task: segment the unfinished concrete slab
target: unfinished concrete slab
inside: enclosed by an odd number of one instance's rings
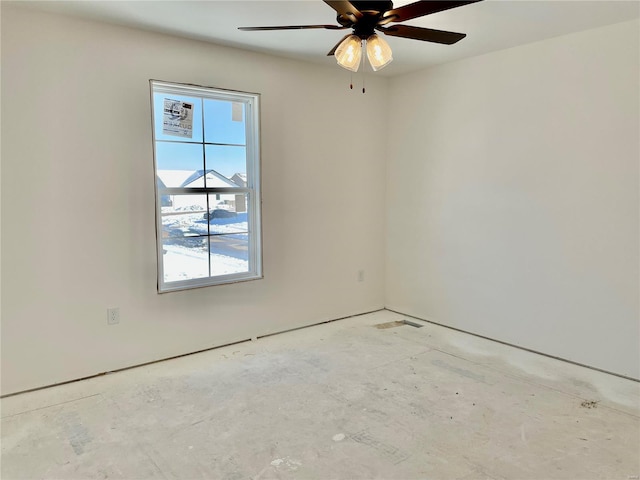
[[[432,479],[632,479],[640,476],[640,383],[527,352],[386,311],[381,311],[64,385],[2,399],[2,478],[243,479]],[[404,319],[424,327],[405,325]]]

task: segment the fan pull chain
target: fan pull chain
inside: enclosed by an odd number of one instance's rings
[[[350,73],[350,89],[353,90],[353,73]]]
[[[363,43],[362,48],[361,64],[362,80],[362,92],[364,95],[365,91],[365,74],[366,64],[365,60],[366,52],[366,39]]]

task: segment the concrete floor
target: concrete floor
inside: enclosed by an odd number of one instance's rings
[[[428,324],[421,328],[394,324],[379,329],[376,325],[406,318],[386,310],[91,379],[2,399],[2,479],[27,478],[87,479],[91,478],[246,479],[637,479],[640,472],[640,384]]]

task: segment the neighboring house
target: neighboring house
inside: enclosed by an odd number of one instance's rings
[[[207,187],[226,188],[236,188],[240,185],[230,180],[213,169],[192,171],[184,170],[158,170],[158,187],[201,188],[205,186],[205,179]],[[207,212],[207,200],[205,195],[195,195],[170,195],[167,202],[162,196],[162,207],[170,207],[174,211]],[[211,194],[208,206],[210,210],[218,208],[237,211],[245,211],[244,201],[244,195],[226,194]],[[236,200],[243,200],[241,204]]]
[[[241,187],[246,187],[247,182],[246,179],[246,173],[236,173],[231,177],[231,181],[232,181],[236,184]]]
[[[205,186],[205,178],[206,180],[206,186],[208,187],[235,188],[239,186],[233,182],[233,181],[212,169],[206,171],[200,170],[193,172],[184,182],[181,186],[185,188],[200,188]]]

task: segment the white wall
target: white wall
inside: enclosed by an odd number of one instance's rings
[[[390,123],[387,194],[387,308],[635,378],[640,378],[639,337],[639,102],[639,22],[631,21],[472,58],[393,80],[390,91]]]
[[[34,12],[2,5],[2,395],[55,383],[383,307],[385,123],[356,121],[360,118],[373,117],[387,108],[388,88],[386,79],[370,77],[366,96],[348,89],[348,72],[125,28]],[[157,295],[156,290],[154,183],[150,119],[149,79],[199,84],[262,93],[262,143],[264,280]],[[121,324],[107,327],[106,308],[120,306]],[[365,269],[365,282],[357,283],[357,271]],[[344,128],[358,143],[344,142]]]

